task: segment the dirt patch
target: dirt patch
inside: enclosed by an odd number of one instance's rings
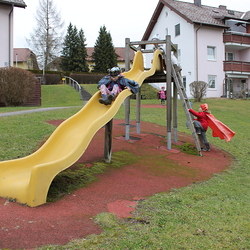
[[[19,249],[30,249],[44,245],[53,244],[63,245],[74,239],[83,238],[90,234],[98,234],[102,231],[100,227],[93,222],[93,217],[98,214],[104,212],[110,212],[116,214],[118,218],[130,216],[130,212],[134,210],[138,200],[146,198],[160,192],[167,192],[173,188],[177,188],[189,185],[194,182],[208,179],[215,173],[221,172],[231,164],[231,157],[227,154],[212,146],[210,152],[204,152],[203,156],[186,154],[179,151],[177,147],[173,144],[173,150],[167,150],[165,137],[166,131],[165,127],[156,124],[141,122],[141,134],[136,134],[136,129],[135,124],[131,123],[131,140],[126,141],[124,137],[125,131],[124,121],[120,120],[114,120],[113,129],[113,152],[125,151],[137,156],[136,164],[124,166],[119,169],[112,169],[107,172],[98,175],[98,180],[90,184],[86,187],[67,195],[57,202],[51,203],[47,203],[38,207],[32,208],[15,203],[9,202],[6,199],[0,198],[0,211],[1,215],[0,238],[0,248]],[[104,127],[97,132],[86,151],[75,164],[84,163],[91,168],[91,162],[103,161],[104,151]],[[178,145],[187,142],[194,144],[191,136],[179,134]],[[48,123],[58,126],[62,121],[55,120]]]

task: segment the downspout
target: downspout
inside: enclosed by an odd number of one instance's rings
[[[199,69],[198,64],[198,32],[201,27],[202,27],[202,23],[200,23],[200,25],[196,30],[196,81],[198,81],[198,73]]]
[[[14,6],[12,3],[12,8],[9,14],[9,39],[8,43],[9,47],[9,58],[8,67],[12,66],[11,65],[11,60],[12,62],[11,57],[12,53],[11,52],[12,47],[11,44],[11,37],[12,39],[11,32],[12,34],[11,30],[12,32],[11,25],[11,20],[12,20],[11,16],[13,12]]]

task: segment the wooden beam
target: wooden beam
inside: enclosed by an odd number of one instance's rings
[[[165,54],[166,69],[167,75],[166,73],[167,91],[167,116],[166,114],[167,120],[167,146],[168,150],[171,150],[171,141],[172,123],[172,86],[171,79],[172,81],[171,66],[171,36],[167,35],[166,38],[166,56]]]
[[[109,163],[111,162],[112,152],[112,133],[113,123],[113,119],[111,119],[105,126],[105,134],[104,151],[104,158],[105,162]]]

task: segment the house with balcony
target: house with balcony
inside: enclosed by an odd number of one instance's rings
[[[0,0],[0,38],[1,36],[0,43],[0,67],[4,67],[13,66],[13,22],[14,8],[17,7],[21,8],[25,8],[26,6],[25,2],[22,0]]]
[[[142,38],[143,41],[151,40],[157,35],[161,40],[165,39],[166,35],[170,35],[172,43],[178,46],[177,58],[182,68],[182,79],[188,96],[191,97],[189,86],[193,81],[204,81],[208,83],[207,97],[240,97],[243,95],[248,95],[248,90],[250,87],[250,11],[243,12],[234,10],[229,10],[227,6],[221,5],[217,7],[202,5],[202,0],[195,0],[191,3],[175,0],[159,0],[155,10]],[[150,66],[151,58],[147,55],[145,60],[148,67]]]

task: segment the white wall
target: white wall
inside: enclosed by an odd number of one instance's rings
[[[191,24],[165,6],[162,11],[157,22],[150,35],[149,40],[158,33],[161,39],[165,39],[167,34],[166,29],[171,37],[171,41],[175,44],[178,44],[178,48],[180,51],[181,55],[179,59],[182,67],[182,76],[186,78],[186,91],[188,98],[192,97],[190,93],[189,86],[190,83],[197,80],[208,82],[208,75],[216,75],[216,89],[208,89],[207,93],[207,97],[219,97],[223,95],[223,83],[224,79],[223,62],[225,59],[225,47],[223,41],[223,28],[214,28],[210,26],[202,26]],[[212,46],[216,47],[216,60],[212,61],[207,59],[207,46]],[[179,23],[180,25],[180,35],[175,37],[175,25]],[[151,57],[147,56],[146,64],[149,69],[152,57]],[[198,53],[198,60],[196,65],[196,53]]]
[[[189,23],[167,7],[165,6],[162,11],[156,24],[149,38],[150,41],[155,34],[159,34],[160,38],[165,40],[166,35],[170,35],[172,43],[177,44],[181,54],[180,58],[178,58],[182,68],[182,76],[185,76],[187,81],[186,90],[188,97],[191,97],[189,89],[189,84],[195,80],[195,59],[194,42],[194,38],[193,25]],[[180,35],[175,37],[175,25],[180,23]],[[147,67],[150,67],[151,59],[148,59],[148,55],[146,60]]]
[[[11,67],[13,64],[13,13],[12,11],[11,18],[11,22],[9,26],[9,14],[11,13],[11,9],[12,9],[11,5],[0,4],[0,67],[4,67],[9,66],[9,57],[11,60]],[[9,43],[11,47],[11,51],[9,48]],[[11,36],[9,39],[9,34],[11,34]],[[11,54],[10,56],[9,54],[9,50]],[[9,27],[10,25],[10,29],[9,31]]]

